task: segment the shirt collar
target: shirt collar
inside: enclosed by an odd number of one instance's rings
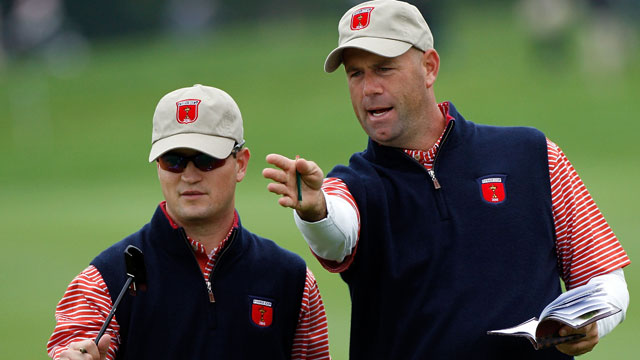
[[[214,249],[212,249],[212,252],[224,247],[224,245],[229,238],[234,229],[237,229],[239,225],[239,217],[237,211],[234,211],[234,217],[232,225],[227,233],[225,237],[218,246]],[[172,228],[176,229],[181,228],[171,217],[168,213],[166,206],[166,200],[161,201],[159,205],[170,224]],[[194,251],[198,251],[206,254],[206,250],[203,244],[194,239],[187,235],[186,235]]]
[[[438,150],[443,137],[447,127],[448,127],[450,121],[455,121],[454,117],[449,113],[450,106],[450,102],[446,101],[445,102],[439,103],[438,106],[441,112],[446,118],[446,124],[440,136],[435,143],[430,149],[426,150],[404,149],[404,152],[422,164],[427,164],[432,162]]]

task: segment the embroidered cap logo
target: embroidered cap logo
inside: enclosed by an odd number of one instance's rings
[[[187,124],[192,123],[196,121],[198,116],[198,107],[202,100],[196,99],[187,99],[176,102],[177,109],[176,112],[176,118],[179,123],[183,124]]]
[[[365,28],[369,25],[370,21],[371,13],[374,7],[365,7],[357,10],[352,14],[351,23],[351,30],[360,30]]]
[[[261,327],[267,327],[271,325],[273,318],[273,306],[272,302],[264,300],[256,299],[252,299],[252,310],[251,317],[253,322],[257,325]]]
[[[482,196],[485,201],[492,204],[498,204],[502,202],[506,199],[506,191],[505,187],[506,177],[505,175],[491,175],[478,179],[479,184],[480,182]]]

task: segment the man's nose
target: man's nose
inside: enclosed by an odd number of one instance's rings
[[[199,181],[202,177],[201,171],[197,168],[192,160],[189,160],[186,166],[184,172],[183,170],[181,178],[182,176],[183,181],[192,183],[195,182]]]
[[[363,92],[364,96],[369,96],[374,95],[381,94],[383,90],[379,77],[373,72],[369,72],[364,74],[363,87]]]

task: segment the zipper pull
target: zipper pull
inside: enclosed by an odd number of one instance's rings
[[[209,299],[210,303],[215,303],[215,300],[214,295],[212,291],[212,287],[210,281],[206,281],[207,290],[208,290]]]
[[[428,172],[431,178],[434,185],[434,188],[437,190],[441,188],[441,187],[435,175],[435,173],[433,169],[429,169]]]

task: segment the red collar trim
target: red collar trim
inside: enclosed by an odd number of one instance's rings
[[[439,103],[438,106],[443,115],[446,117],[446,123],[448,126],[449,121],[454,120],[454,117],[449,114],[450,102],[448,101],[444,101],[446,102]]]
[[[168,213],[166,207],[166,199],[165,201],[161,201],[159,205],[170,224],[173,229],[178,229],[179,227],[179,225],[177,225]]]

